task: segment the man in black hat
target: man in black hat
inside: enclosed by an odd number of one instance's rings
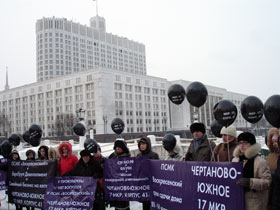
[[[205,135],[206,130],[204,124],[202,123],[194,123],[190,126],[191,133],[192,133],[194,138],[193,139],[191,143],[185,156],[185,160],[188,161],[210,161],[211,159],[212,154],[213,150],[216,146],[214,142],[208,140],[206,133]]]

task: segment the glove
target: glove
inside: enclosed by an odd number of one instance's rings
[[[240,178],[237,182],[237,184],[241,186],[241,187],[248,188],[249,188],[250,184],[250,179],[248,178]]]

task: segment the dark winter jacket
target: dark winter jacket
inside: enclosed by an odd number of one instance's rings
[[[271,174],[268,166],[265,160],[261,158],[258,154],[261,150],[261,146],[257,143],[256,143],[247,148],[244,154],[246,159],[243,160],[243,173],[246,174],[246,170],[244,171],[246,163],[253,159],[253,174],[251,179],[250,177],[250,182],[249,189],[245,191],[245,202],[246,210],[266,210],[268,201],[268,194],[269,188],[271,181]],[[241,152],[239,146],[237,146],[233,153],[234,157],[233,162],[241,162],[241,158],[243,154]]]
[[[48,152],[49,148],[46,146],[40,146],[38,150],[38,160],[48,160],[49,159],[48,156]],[[42,149],[44,149],[46,156],[44,157],[42,157],[40,151]]]
[[[69,143],[62,143],[61,145],[60,143],[58,150],[60,154],[61,158],[58,164],[58,170],[60,171],[60,175],[62,175],[66,173],[72,169],[74,168],[78,161],[78,158],[76,156],[72,155],[72,145]],[[68,151],[68,154],[65,158],[62,154],[62,148],[65,147],[66,147]]]
[[[115,207],[121,209],[125,209],[129,207],[129,201],[119,201],[111,200],[110,202],[109,200],[110,206],[111,207]],[[129,152],[127,153],[118,154],[115,152],[113,152],[109,157],[109,159],[122,158],[129,157],[131,156]]]
[[[215,147],[211,161],[218,162],[231,162],[233,158],[233,152],[234,150],[237,146],[238,145],[236,139],[234,139],[234,140],[228,143],[222,143]],[[229,152],[229,159],[228,156],[228,150]]]
[[[82,158],[80,158],[78,162],[73,169],[63,175],[66,176],[83,176],[92,177],[96,179],[102,178],[103,176],[103,172],[101,167],[100,164],[91,157],[88,163],[87,164],[85,163],[84,162]]]
[[[192,141],[185,156],[185,160],[188,161],[202,161],[200,162],[206,161],[210,161],[212,156],[212,152],[214,149],[216,145],[215,144],[213,141],[209,141],[206,135],[204,135],[201,139],[201,141],[199,145],[198,146],[197,150],[195,150],[194,145],[194,140],[192,140]]]
[[[151,143],[149,138],[141,138],[139,142],[138,141],[138,146],[140,153],[137,154],[137,157],[142,156],[144,156],[150,159],[153,159],[158,160],[159,158],[158,154],[152,151]],[[147,147],[145,151],[141,151],[140,148],[140,143],[143,142],[148,145],[147,146]]]

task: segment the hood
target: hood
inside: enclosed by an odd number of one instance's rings
[[[51,147],[48,149],[48,158],[51,160],[56,160],[59,155],[56,149],[55,149]]]
[[[275,148],[273,147],[272,138],[274,134],[280,135],[279,134],[279,130],[276,128],[271,128],[269,131],[267,138],[267,145],[269,149],[270,152],[275,152],[279,153],[279,151]]]
[[[70,157],[72,154],[72,145],[68,142],[64,142],[66,143],[61,143],[59,146],[58,150],[61,157],[63,157],[62,154],[62,148],[65,147],[68,149],[68,153],[67,157]]]
[[[41,156],[40,150],[43,149],[44,149],[44,150],[46,154],[46,158],[48,159],[48,152],[49,148],[46,146],[40,146],[38,150],[38,157],[40,160]]]
[[[258,143],[256,143],[252,145],[245,151],[245,154],[244,154],[246,158],[250,159],[256,156],[261,150],[261,145]],[[240,146],[237,146],[234,151],[233,154],[233,156],[237,158],[242,155],[241,151],[240,150]]]
[[[35,160],[36,155],[34,150],[30,149],[26,151],[26,158],[30,152],[31,153],[32,153],[34,157],[33,159]]]
[[[138,148],[140,152],[145,154],[151,152],[152,151],[151,147],[151,143],[149,138],[144,137],[142,138],[138,141]],[[145,151],[141,151],[140,148],[140,143],[143,142],[148,145],[147,146],[147,147]]]
[[[122,139],[116,139],[115,143],[114,144],[114,148],[112,149],[116,150],[116,147],[118,147],[122,148],[124,153],[129,154],[129,150],[127,146],[127,143]]]

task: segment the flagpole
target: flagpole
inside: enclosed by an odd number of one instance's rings
[[[96,1],[96,16],[98,16],[98,0],[94,0]]]

